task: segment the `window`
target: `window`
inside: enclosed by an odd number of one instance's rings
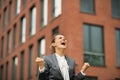
[[[104,48],[103,43],[103,31],[102,27],[88,24],[84,24],[84,60],[85,62],[89,62],[91,65],[96,66],[104,66],[104,49],[103,46]]]
[[[7,8],[4,9],[4,13],[3,24],[3,28],[4,30],[7,24]]]
[[[95,0],[80,0],[80,11],[82,12],[94,14],[95,12]]]
[[[39,51],[38,55],[39,57],[45,55],[45,44],[46,46],[45,38],[41,38],[38,42],[39,47],[38,45],[39,50],[38,48]]]
[[[23,0],[22,4],[23,2],[23,6],[27,6],[26,5],[27,0]]]
[[[16,26],[18,25],[14,24],[13,33],[13,49],[15,49],[16,45],[16,36],[17,32],[16,34],[17,27]]]
[[[8,80],[8,76],[9,68],[9,63],[7,61],[6,66],[6,75],[5,80]]]
[[[0,0],[0,9],[2,5],[2,0]]]
[[[57,17],[57,16],[61,15],[62,11],[62,0],[52,0],[52,15],[53,17]]]
[[[21,0],[16,0],[16,14],[19,14],[20,12],[20,10]]]
[[[117,18],[119,18],[120,20],[120,0],[111,0],[112,10],[112,17]]]
[[[48,0],[41,0],[41,27],[48,25],[47,24],[48,12]]]
[[[115,78],[115,80],[120,80],[120,78]]]
[[[8,16],[9,15],[8,21],[10,24],[11,18],[12,14],[11,16],[12,8],[12,2],[10,0],[9,7],[9,12]]]
[[[22,18],[21,19],[21,35],[20,42],[23,43],[25,42],[26,36],[26,18],[24,17]]]
[[[0,69],[0,80],[3,80],[3,66],[1,66]]]
[[[36,7],[32,7],[30,11],[30,19],[31,17],[30,22],[30,35],[34,35],[36,32]]]
[[[20,80],[24,80],[24,51],[22,51],[21,53],[21,57],[20,60],[21,58],[20,63]]]
[[[52,35],[59,33],[59,27],[55,27],[52,31]]]
[[[1,44],[1,58],[3,58],[4,50],[4,37],[2,37]]]
[[[7,52],[7,56],[10,52],[11,48],[11,31],[8,31],[7,36],[7,51],[6,49]]]
[[[117,67],[120,67],[120,29],[116,29],[116,53],[117,51],[116,56],[116,58],[117,60],[116,59],[117,63],[116,61]]]
[[[16,80],[17,79],[16,75],[17,77],[17,72],[15,71],[17,71],[18,59],[17,57],[14,57],[13,60],[12,73],[12,80]]]
[[[33,77],[32,76],[32,68],[33,64],[32,66],[33,62],[33,54],[34,50],[33,52],[33,46],[30,46],[29,49],[29,69],[28,67],[29,71],[28,69],[29,73],[29,78]]]
[[[97,77],[91,77],[87,76],[85,80],[98,80]]]

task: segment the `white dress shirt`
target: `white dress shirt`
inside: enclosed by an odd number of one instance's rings
[[[65,56],[60,56],[57,54],[55,54],[58,62],[59,67],[61,71],[62,75],[64,79],[65,80],[70,80],[69,73],[69,67],[65,58]]]

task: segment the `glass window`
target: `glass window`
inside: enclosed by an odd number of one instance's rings
[[[59,33],[59,27],[55,27],[52,31],[52,35]]]
[[[34,50],[33,52],[33,46],[30,46],[29,49],[29,71],[28,69],[29,73],[29,78],[33,77],[32,76],[32,68],[33,64],[32,66],[33,62],[33,54]]]
[[[18,25],[14,24],[13,33],[13,49],[15,49],[16,45],[16,36],[17,32],[16,34],[17,27],[16,26]]]
[[[21,20],[21,39],[20,37],[21,43],[25,42],[26,36],[26,18],[24,16]]]
[[[116,53],[117,51],[116,55],[117,59],[116,57],[117,61],[116,59],[117,63],[116,61],[117,67],[120,67],[120,29],[116,29]]]
[[[115,80],[120,80],[120,78],[115,78]]]
[[[24,51],[21,52],[20,65],[20,80],[24,80]]]
[[[12,2],[10,0],[9,7],[9,15],[8,13],[9,17],[8,20],[10,24],[11,18],[12,14],[11,16],[12,8]]]
[[[120,18],[120,0],[111,0],[112,10],[112,17],[116,18]]]
[[[103,43],[103,31],[102,27],[93,25],[85,24],[84,25],[84,60],[85,62],[89,62],[91,65],[98,66],[104,66],[104,49],[103,46],[104,48]]]
[[[22,4],[23,2],[23,6],[26,6],[27,0],[23,0]]]
[[[2,5],[2,0],[0,0],[0,9]]]
[[[82,12],[94,14],[95,12],[95,0],[80,0],[80,11]]]
[[[21,0],[16,0],[16,14],[19,14],[20,12],[20,10]]]
[[[8,80],[8,76],[9,68],[9,63],[7,61],[6,66],[6,75],[5,80]]]
[[[0,69],[0,80],[3,80],[3,66],[1,66]]]
[[[7,54],[10,53],[11,47],[11,31],[8,31],[7,36]]]
[[[36,32],[36,7],[32,7],[30,11],[30,16],[31,20],[30,18],[30,25],[31,23],[30,28],[30,35],[34,35]]]
[[[41,38],[43,39],[40,39],[38,43],[39,45],[38,49],[39,47],[38,51],[39,49],[38,57],[39,55],[39,57],[43,55],[45,55],[45,47],[46,43],[45,38]]]
[[[59,16],[62,12],[62,0],[52,0],[52,4],[53,2],[52,7],[52,16],[55,17]]]
[[[4,50],[4,37],[2,37],[1,44],[1,56],[0,57],[3,58]]]
[[[93,77],[87,76],[85,80],[98,80],[97,77]]]
[[[12,72],[12,80],[16,80],[17,79],[16,75],[17,77],[17,72],[15,71],[17,71],[18,59],[19,58],[15,57],[13,59]]]
[[[46,26],[47,25],[48,17],[48,0],[41,0],[41,27]]]
[[[4,30],[7,24],[7,8],[4,9],[4,13],[3,24],[3,28]]]

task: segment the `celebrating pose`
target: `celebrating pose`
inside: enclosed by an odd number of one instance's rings
[[[67,46],[67,41],[64,35],[58,34],[54,36],[51,42],[51,45],[53,52],[54,53],[48,56],[46,56],[43,58],[38,57],[37,56],[36,61],[39,66],[39,69],[38,80],[83,80],[85,77],[85,72],[89,67],[90,66],[89,63],[84,63],[84,64],[81,69],[79,73],[76,76],[75,73],[75,65],[76,67],[75,61],[71,58],[67,56],[66,56],[64,52]]]

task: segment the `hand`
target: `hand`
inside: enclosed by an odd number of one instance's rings
[[[88,63],[84,63],[84,65],[82,67],[81,71],[84,73],[90,66],[90,64]]]
[[[36,59],[36,63],[39,65],[40,69],[44,68],[44,64],[45,62],[43,58],[37,57]]]

